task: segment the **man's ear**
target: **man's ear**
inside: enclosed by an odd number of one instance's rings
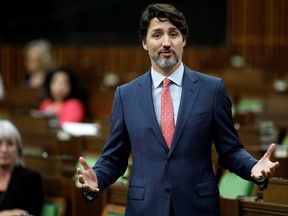
[[[186,37],[183,37],[183,49],[186,45]]]
[[[145,50],[148,50],[147,45],[147,43],[145,39],[142,40],[142,45]]]

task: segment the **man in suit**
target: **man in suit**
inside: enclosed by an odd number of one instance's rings
[[[211,77],[192,70],[183,64],[181,59],[188,35],[187,23],[182,13],[172,6],[165,4],[151,4],[144,10],[140,23],[140,35],[143,46],[151,60],[151,69],[143,75],[127,84],[117,87],[111,117],[111,128],[109,136],[100,158],[92,168],[88,165],[83,157],[79,159],[84,169],[78,169],[79,181],[82,185],[85,199],[92,200],[101,194],[106,188],[117,180],[126,170],[130,153],[133,161],[132,170],[127,198],[126,216],[167,216],[171,215],[182,216],[200,215],[205,216],[211,215],[220,216],[220,210],[218,185],[212,168],[211,147],[213,142],[218,153],[220,165],[246,179],[265,187],[268,179],[273,173],[275,168],[279,166],[278,162],[273,163],[269,159],[275,148],[273,143],[264,156],[258,161],[245,151],[233,126],[231,111],[231,103],[226,92],[223,82],[220,78]],[[166,79],[172,80],[168,86],[169,92],[165,100],[161,100],[162,86]],[[169,102],[171,98],[173,102],[167,113],[163,115],[164,107],[168,108],[170,104],[165,104],[162,111],[162,104]],[[168,137],[166,137],[166,125],[168,129]],[[172,123],[166,122],[168,118]]]

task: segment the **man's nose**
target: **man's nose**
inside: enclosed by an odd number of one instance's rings
[[[164,35],[162,45],[164,47],[170,47],[171,45],[171,41],[169,35]]]

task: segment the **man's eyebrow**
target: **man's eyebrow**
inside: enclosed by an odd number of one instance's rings
[[[173,31],[177,30],[175,31],[181,31],[176,27],[170,27],[169,30]]]
[[[155,28],[151,30],[153,31],[151,32],[156,32],[163,31],[163,29],[161,28]]]
[[[158,32],[163,31],[163,28],[156,28],[151,30],[153,31],[151,32]],[[176,27],[171,27],[170,26],[169,31],[181,31]]]

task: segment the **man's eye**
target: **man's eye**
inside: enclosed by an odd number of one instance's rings
[[[173,38],[177,37],[179,35],[176,33],[172,33],[171,36]]]
[[[154,33],[153,38],[160,38],[162,36],[159,34],[155,34]]]

